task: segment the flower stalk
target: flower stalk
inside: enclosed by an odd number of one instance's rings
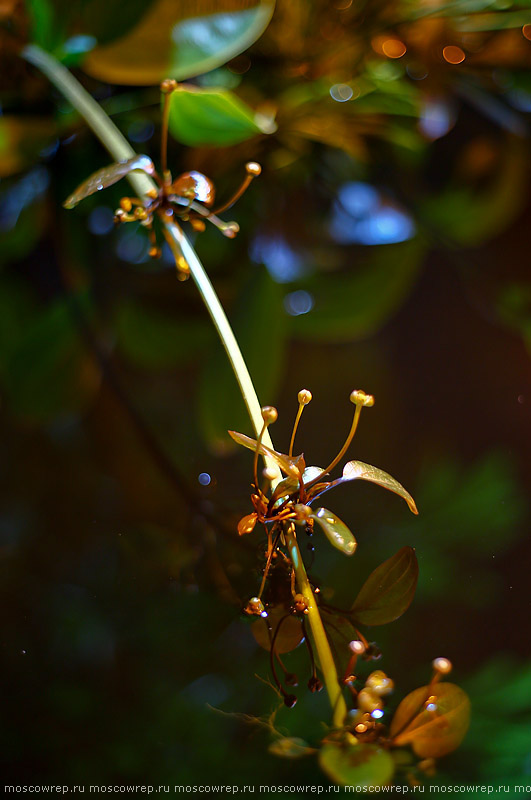
[[[260,435],[263,424],[261,408],[251,377],[232,329],[210,280],[200,260],[179,225],[169,219],[164,221],[165,235],[172,249],[181,253],[221,340],[239,386],[256,435]],[[137,155],[132,147],[101,107],[66,68],[51,55],[35,44],[23,48],[22,56],[41,71],[81,115],[100,141],[116,161],[125,161]],[[298,589],[308,603],[307,618],[333,713],[333,726],[339,728],[344,725],[347,709],[330,648],[318,608],[305,568],[298,545],[294,525],[290,523],[285,526],[284,534],[294,567]],[[158,187],[148,174],[131,171],[127,177],[139,197],[147,199]],[[267,468],[278,477],[272,480],[273,490],[282,477],[277,464],[265,453],[264,460]],[[274,449],[267,427],[263,432],[262,441],[269,449]]]

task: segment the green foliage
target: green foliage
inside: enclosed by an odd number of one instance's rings
[[[456,749],[460,744],[468,730],[470,718],[470,702],[464,691],[454,684],[443,683],[433,686],[424,686],[413,691],[402,700],[394,714],[389,733],[395,746],[411,744],[414,751],[419,758],[436,758],[446,755]]]
[[[404,613],[412,602],[415,593],[418,577],[418,565],[414,549],[408,546],[402,548],[397,553],[374,570],[365,582],[358,594],[351,609],[351,613],[357,622],[363,625],[383,625],[396,619]]]
[[[332,512],[325,508],[318,508],[310,516],[321,528],[332,545],[346,555],[353,555],[357,545],[356,539],[352,533],[342,521]]]
[[[183,144],[190,146],[224,146],[236,144],[261,133],[271,133],[276,128],[270,119],[261,118],[254,112],[233,93],[224,89],[203,89],[188,85],[182,85],[170,96],[170,109],[169,128],[173,136]]]
[[[394,771],[394,762],[388,751],[375,745],[358,743],[344,745],[330,744],[324,745],[319,752],[319,763],[324,772],[335,782],[345,786],[353,786],[366,787],[383,786],[391,781]]]
[[[189,0],[177,4],[171,0],[158,0],[145,7],[145,13],[134,27],[116,41],[93,50],[83,62],[83,67],[90,75],[111,83],[141,85],[153,85],[168,77],[183,80],[213,70],[250,46],[263,32],[270,20],[274,7],[274,0],[260,0],[253,6],[245,2],[229,3],[218,3],[214,13],[211,4]]]

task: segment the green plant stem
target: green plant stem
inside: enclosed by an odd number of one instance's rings
[[[173,221],[164,222],[169,235],[181,251],[224,347],[238,383],[257,438],[262,427],[261,407],[250,375],[236,339],[216,293],[197,255],[179,226]],[[53,85],[64,95],[83,118],[114,159],[120,161],[132,158],[136,153],[125,138],[100,106],[65,67],[52,56],[36,45],[29,45],[23,49],[22,56],[44,73]],[[286,541],[295,570],[298,588],[308,602],[308,620],[333,712],[333,723],[337,728],[343,725],[347,710],[330,649],[317,604],[308,580],[293,526],[285,530]],[[139,197],[143,197],[158,186],[145,173],[130,173],[128,179]],[[266,465],[277,473],[278,477],[273,486],[281,477],[276,463],[265,455]],[[273,444],[267,429],[262,438],[264,444],[273,450]],[[214,386],[212,402],[216,402]]]

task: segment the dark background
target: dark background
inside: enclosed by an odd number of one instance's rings
[[[348,560],[316,536],[307,567],[331,604],[347,607],[370,571],[404,545],[415,546],[421,573],[415,601],[402,619],[367,633],[383,650],[381,666],[397,684],[393,703],[429,679],[433,657],[447,656],[472,702],[472,727],[460,749],[441,761],[435,781],[472,783],[529,782],[531,672],[529,668],[529,506],[531,420],[528,113],[530,109],[529,43],[520,25],[497,26],[470,43],[447,12],[423,30],[410,5],[313,4],[305,17],[298,3],[279,3],[271,24],[253,49],[201,80],[232,87],[251,105],[276,107],[278,132],[226,148],[169,146],[172,171],[196,168],[214,178],[220,198],[237,186],[247,158],[260,160],[264,172],[226,219],[237,218],[242,230],[234,242],[209,229],[194,242],[237,332],[263,403],[276,404],[280,417],[271,432],[277,448],[287,451],[299,388],[313,392],[296,440],[308,463],[325,465],[339,448],[350,424],[349,392],[358,387],[376,395],[375,407],[364,412],[350,456],[386,469],[414,495],[421,515],[413,518],[401,500],[368,484],[342,486],[328,502],[358,537],[358,553]],[[269,685],[268,656],[255,642],[240,609],[259,586],[260,533],[238,539],[236,521],[250,510],[251,453],[235,451],[224,431],[230,428],[253,433],[193,281],[178,283],[168,252],[156,263],[147,258],[147,241],[133,223],[114,230],[111,212],[129,189],[120,184],[66,212],[60,205],[77,183],[110,160],[83,123],[10,45],[25,13],[17,3],[3,21],[4,117],[0,117],[2,178],[0,323],[2,508],[0,530],[3,687],[2,737],[5,783],[319,783],[325,781],[313,759],[283,760],[268,753],[269,731],[251,717],[267,718],[279,701]],[[76,71],[139,151],[159,159],[157,89],[105,85]],[[300,689],[297,707],[278,711],[277,729],[316,743],[329,716],[326,698]],[[370,101],[336,102],[329,88],[376,80]],[[373,37],[388,32],[408,44],[404,59],[385,59]],[[439,43],[462,45],[468,56],[460,66],[445,63]],[[484,3],[498,20],[523,6]],[[303,675],[307,664],[300,647],[285,662]],[[307,94],[295,111],[287,98],[294,89]],[[383,64],[397,72],[386,79]]]

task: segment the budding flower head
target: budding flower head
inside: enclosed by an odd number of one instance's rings
[[[245,613],[252,616],[261,616],[264,614],[265,610],[264,604],[262,602],[258,597],[252,597],[248,602],[245,608]]]
[[[353,404],[368,407],[372,407],[374,404],[374,396],[366,394],[363,390],[354,390],[350,396],[350,400]]]
[[[433,660],[432,665],[434,669],[441,674],[449,674],[452,669],[452,664],[448,658],[440,657]]]
[[[312,399],[312,393],[306,389],[302,389],[298,394],[298,402],[302,405],[306,405],[310,403]]]
[[[256,162],[248,162],[246,165],[246,170],[248,174],[254,177],[258,177],[261,173],[261,165]]]
[[[264,406],[261,410],[262,417],[264,421],[267,425],[275,423],[278,417],[277,409],[271,406]]]

